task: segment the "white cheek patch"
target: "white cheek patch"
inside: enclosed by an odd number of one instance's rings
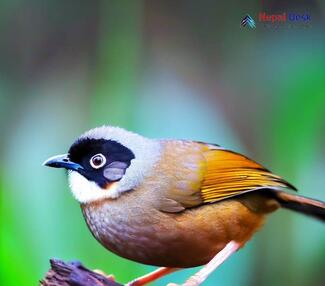
[[[102,189],[95,183],[88,180],[77,172],[75,171],[70,171],[68,175],[70,188],[74,197],[81,203],[87,203],[103,199],[108,199],[106,198],[114,199],[119,196],[119,192],[117,191],[118,183],[114,183],[110,185],[107,189]]]
[[[121,179],[125,173],[126,168],[127,170],[128,165],[124,162],[115,161],[111,163],[104,169],[104,170],[103,174],[106,179],[110,181],[117,181]]]

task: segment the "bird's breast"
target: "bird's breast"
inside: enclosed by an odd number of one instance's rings
[[[141,263],[159,266],[184,268],[206,264],[217,253],[231,240],[245,243],[262,223],[264,217],[253,212],[237,200],[228,200],[217,203],[186,210],[180,213],[165,213],[146,206],[146,202],[140,202],[135,199],[122,202],[118,199],[89,204],[82,206],[83,214],[92,233],[101,244],[111,251],[121,256]]]

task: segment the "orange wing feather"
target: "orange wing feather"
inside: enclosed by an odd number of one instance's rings
[[[295,190],[294,187],[280,177],[272,173],[259,164],[240,154],[228,150],[220,149],[210,149],[209,151],[203,152],[207,163],[204,176],[201,187],[201,193],[203,202],[214,202],[238,195],[247,192],[259,189],[265,189],[269,188],[276,189],[290,188]]]

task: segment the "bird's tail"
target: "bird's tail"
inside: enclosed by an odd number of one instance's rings
[[[306,215],[312,216],[317,218],[324,222],[325,222],[325,202],[301,196],[291,194],[281,191],[275,191],[273,193],[276,199],[280,204],[282,207],[302,213]]]

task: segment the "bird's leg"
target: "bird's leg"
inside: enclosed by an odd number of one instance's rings
[[[178,268],[172,268],[163,267],[156,269],[156,270],[138,278],[126,284],[126,286],[142,286],[152,282],[162,277],[178,270],[180,269]]]
[[[241,244],[234,241],[230,241],[213,259],[200,270],[195,274],[188,279],[182,286],[198,286],[204,281],[205,281],[208,276],[219,266],[229,257],[240,248]],[[176,284],[170,283],[172,284],[168,284],[168,286],[177,286]]]

